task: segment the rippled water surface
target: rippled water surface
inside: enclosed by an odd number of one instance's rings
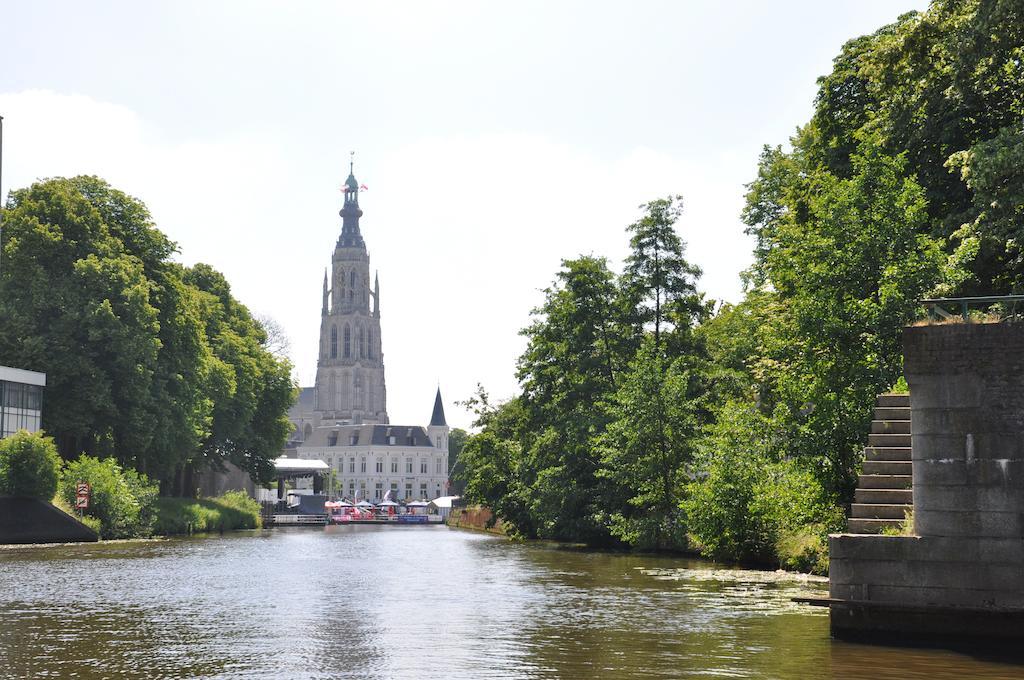
[[[826,592],[822,582],[771,573],[731,569],[684,559],[575,551],[544,544],[521,545],[485,535],[437,527],[365,527],[293,528],[208,538],[0,549],[0,677],[241,677],[464,678],[930,678],[1021,678],[1024,667],[948,652],[854,645],[830,641],[826,611],[791,603],[793,595]]]

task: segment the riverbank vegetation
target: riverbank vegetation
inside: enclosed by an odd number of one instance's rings
[[[214,498],[193,499],[165,497],[156,499],[154,507],[155,520],[152,532],[157,535],[173,535],[260,528],[261,524],[259,503],[251,498],[243,491],[233,491]]]
[[[743,274],[745,295],[738,304],[716,304],[698,292],[700,269],[685,259],[685,246],[675,232],[683,201],[675,195],[649,202],[628,230],[631,251],[621,271],[612,271],[605,258],[590,255],[564,260],[525,334],[528,344],[517,365],[522,392],[504,403],[493,403],[482,388],[468,403],[476,410],[478,432],[469,438],[458,461],[468,500],[491,507],[509,531],[525,536],[645,549],[696,550],[715,558],[771,564],[822,572],[827,569],[826,533],[840,529],[854,489],[875,395],[901,381],[901,328],[919,315],[917,301],[928,295],[995,295],[1021,292],[1024,283],[1024,8],[1013,2],[936,0],[926,12],[907,14],[875,33],[848,41],[819,85],[813,116],[784,147],[765,147],[741,215],[755,243],[753,266]]]
[[[5,363],[47,373],[43,429],[55,438],[62,459],[73,462],[81,453],[95,458],[112,458],[125,470],[133,470],[158,482],[165,493],[189,496],[193,491],[192,474],[231,463],[266,481],[290,429],[285,413],[295,397],[289,361],[276,355],[266,328],[235,298],[224,276],[206,264],[187,267],[171,260],[177,248],[154,224],[145,205],[93,176],[45,179],[9,195],[0,241],[3,265],[0,276],[0,353]]]

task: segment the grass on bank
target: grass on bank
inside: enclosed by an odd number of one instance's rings
[[[165,497],[157,498],[154,504],[156,517],[153,531],[154,535],[170,535],[260,528],[260,504],[242,491],[233,491],[214,498],[204,498],[198,499]]]

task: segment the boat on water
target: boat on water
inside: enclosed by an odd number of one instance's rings
[[[403,505],[391,500],[385,500],[375,505],[364,500],[354,504],[343,500],[341,501],[329,501],[324,504],[328,524],[381,524],[400,525],[441,523],[443,519],[441,515],[428,513],[428,503],[424,501],[413,501]]]

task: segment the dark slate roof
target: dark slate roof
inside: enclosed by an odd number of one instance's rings
[[[430,426],[447,426],[441,396],[440,389],[438,388],[431,418]]]
[[[433,445],[424,427],[420,426],[377,424],[365,424],[363,425],[323,425],[316,429],[303,445],[307,447],[320,447],[335,446],[341,448],[349,446],[374,446],[432,447]],[[352,444],[352,435],[357,435],[356,442]],[[390,436],[395,438],[394,444],[390,444]],[[331,444],[332,439],[335,443]]]

